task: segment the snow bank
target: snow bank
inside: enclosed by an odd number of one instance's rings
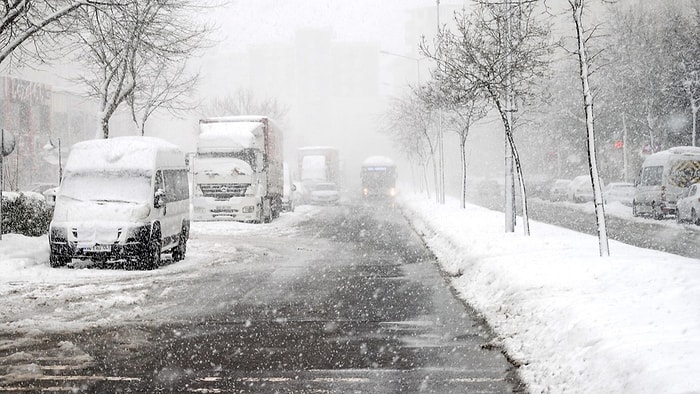
[[[401,203],[405,211],[452,278],[452,284],[462,297],[484,315],[498,335],[498,343],[520,366],[520,373],[532,392],[615,393],[680,393],[697,392],[700,382],[697,365],[700,360],[700,264],[695,260],[626,245],[615,241],[610,242],[612,258],[599,258],[597,238],[546,224],[531,222],[532,236],[526,237],[518,233],[505,234],[503,214],[474,206],[459,210],[458,200],[450,200],[444,205],[437,205],[420,196],[402,196]]]

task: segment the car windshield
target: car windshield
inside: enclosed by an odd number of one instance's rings
[[[148,202],[151,196],[151,178],[149,174],[143,171],[125,171],[103,171],[72,173],[67,173],[62,182],[59,196],[77,200],[90,201],[131,202],[135,203]]]

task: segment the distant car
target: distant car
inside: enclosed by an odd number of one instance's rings
[[[590,201],[593,201],[593,190],[591,182],[591,179],[589,175],[583,175],[575,177],[569,184],[567,191],[567,200],[579,203]]]
[[[310,194],[310,199],[312,204],[336,204],[339,200],[339,192],[335,183],[317,183],[314,187]]]
[[[552,184],[549,190],[549,199],[552,201],[562,201],[567,198],[567,194],[568,186],[571,181],[567,179],[556,179]]]
[[[634,183],[620,182],[612,182],[606,186],[603,192],[604,201],[607,203],[615,202],[619,202],[623,204],[628,206],[632,206],[632,202],[634,198],[635,188]]]
[[[700,225],[700,183],[694,183],[684,189],[678,197],[677,204],[677,213],[676,218],[678,223],[689,222],[696,225]]]

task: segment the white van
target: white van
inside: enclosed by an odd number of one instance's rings
[[[55,207],[49,231],[50,263],[53,268],[65,265],[75,258],[99,261],[125,261],[131,268],[152,269],[160,266],[161,252],[169,250],[174,261],[184,259],[190,226],[189,208],[190,198],[184,154],[178,147],[168,142],[153,137],[117,137],[108,139],[83,141],[73,146],[65,166],[63,178],[57,194]]]
[[[679,195],[687,186],[700,181],[700,148],[680,146],[653,154],[646,158],[635,181],[635,192],[633,202],[633,216],[649,216],[660,219],[668,215],[675,215],[677,211],[676,204]]]

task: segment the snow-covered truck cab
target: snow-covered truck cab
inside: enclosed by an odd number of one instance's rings
[[[73,145],[66,164],[49,230],[50,264],[54,267],[66,265],[73,259],[89,259],[97,261],[123,261],[135,268],[151,269],[159,267],[162,252],[170,252],[174,261],[184,259],[190,226],[189,207],[190,199],[185,156],[177,146],[162,140],[150,137],[117,137],[111,139],[83,141]]]
[[[192,167],[194,188],[193,205],[193,220],[231,220],[249,222],[268,222],[279,215],[282,209],[283,185],[283,165],[281,141],[281,133],[267,117],[243,116],[235,116],[204,119],[200,120],[200,132],[197,144],[197,152],[193,159]]]
[[[679,195],[685,187],[696,182],[700,182],[700,148],[680,146],[652,154],[645,159],[635,181],[635,190],[633,202],[633,216],[650,216],[659,219],[669,215],[675,215],[677,211],[676,203]]]

